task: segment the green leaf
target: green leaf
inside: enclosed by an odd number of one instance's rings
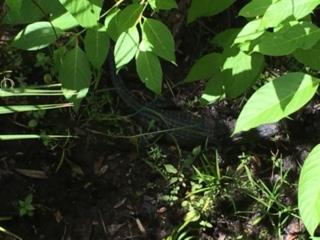
[[[188,12],[187,22],[190,23],[200,17],[211,16],[215,15],[223,11],[233,4],[236,0],[225,0],[221,1],[203,0],[192,0],[192,2]]]
[[[253,54],[249,55],[241,51],[240,50],[237,54],[229,57],[225,61],[222,70],[223,74],[215,77],[220,77],[223,81],[225,88],[225,93],[228,98],[233,98],[237,97],[246,91],[256,80],[262,71],[264,63],[264,59],[263,55],[259,54]]]
[[[201,97],[201,101],[204,105],[211,104],[215,102],[222,97],[224,93],[223,88],[223,79],[218,76],[221,74],[217,74],[217,76],[215,76],[209,80],[206,84],[206,85]]]
[[[217,72],[221,69],[224,60],[222,55],[218,53],[211,53],[202,57],[198,60],[195,63],[192,67],[187,76],[185,80],[185,82],[191,82],[199,80],[209,79],[210,78]]]
[[[320,4],[320,0],[281,0],[272,4],[266,11],[262,19],[262,23],[266,29],[267,28],[275,27],[277,26],[285,20],[292,19],[300,19],[306,16],[312,12],[315,8],[317,6]],[[281,9],[281,11],[278,10]]]
[[[58,16],[64,13],[66,11],[61,4],[57,0],[52,1],[44,0],[6,0],[6,4],[8,7],[8,11],[4,18],[4,23],[9,24],[25,24],[32,23],[41,19],[47,16]]]
[[[251,41],[259,37],[264,33],[264,29],[261,29],[261,19],[256,19],[247,23],[241,30],[234,41],[234,43],[243,43],[247,41]]]
[[[116,16],[116,20],[117,34],[118,36],[129,29],[130,28],[135,27],[144,9],[144,5],[142,5],[138,3],[134,3],[129,5],[125,8]]]
[[[169,10],[173,8],[177,8],[177,4],[176,4],[175,0],[148,0],[148,2],[154,11],[155,10]]]
[[[116,68],[119,69],[123,66],[130,62],[133,59],[137,52],[139,47],[139,35],[138,31],[136,27],[133,27],[122,33],[119,37],[115,45],[114,52]]]
[[[60,65],[59,74],[59,79],[62,85],[63,92],[66,98],[70,101],[74,103],[76,108],[78,107],[81,101],[86,95],[88,91],[90,85],[91,77],[91,72],[89,63],[87,58],[84,52],[77,46],[71,50],[66,53],[62,60],[62,64]]]
[[[142,32],[143,38],[153,46],[152,51],[153,52],[157,55],[166,60],[172,63],[175,63],[175,46],[173,37],[169,29],[161,22],[157,20],[149,18],[147,18],[144,22],[142,28]]]
[[[109,29],[109,27],[112,20],[121,10],[118,8],[112,8],[108,10],[104,21],[104,27],[106,30],[107,32]]]
[[[117,25],[118,14],[122,11],[118,8],[112,8],[107,14],[104,23],[104,27],[106,30],[108,34],[112,40],[116,41],[120,34],[118,34]]]
[[[317,91],[319,79],[300,72],[295,72],[293,73],[289,73],[274,80],[269,82],[256,91],[250,98],[242,110],[237,120],[234,134],[241,131],[245,131],[263,124],[276,122],[285,117],[298,110],[310,100]]]
[[[52,23],[52,25],[62,30],[67,30],[78,26],[79,24],[77,20],[68,12],[64,13],[64,14],[57,17],[51,19]]]
[[[299,179],[298,190],[298,206],[302,220],[304,224],[311,236],[315,235],[315,231],[320,223],[320,184],[319,186],[320,178],[320,145],[313,148],[304,162],[300,175]]]
[[[86,28],[90,28],[96,26],[97,26],[100,15],[103,0],[59,0],[60,2],[67,10],[78,22],[82,27]]]
[[[145,84],[149,89],[158,94],[162,93],[161,92],[162,80],[162,71],[159,58],[152,53],[148,52],[139,51],[136,57],[136,65],[138,74],[140,78]]]
[[[53,29],[52,25],[48,22],[36,22],[26,26],[26,28],[20,31],[15,37],[13,41],[13,46],[21,49],[30,50],[38,50],[48,46],[49,45],[57,40],[57,39],[62,33],[62,29],[61,31],[58,27]]]
[[[231,28],[217,34],[211,41],[211,43],[216,44],[221,47],[225,49],[230,47],[233,43],[235,40],[237,36],[241,30],[240,28]]]
[[[297,49],[293,54],[294,57],[300,62],[306,66],[311,68],[315,70],[320,70],[320,42],[319,42],[311,48],[309,49],[303,50],[305,49]]]
[[[109,50],[110,42],[108,35],[105,31],[103,31],[97,28],[87,29],[86,34],[84,40],[85,51],[91,64],[97,69],[100,69],[102,65],[105,61]]]
[[[240,10],[239,15],[244,17],[251,18],[252,18],[263,15],[271,4],[272,4],[273,0],[252,0]]]
[[[176,174],[178,173],[177,169],[171,164],[164,164],[165,169],[167,173]]]
[[[265,32],[258,40],[258,44],[254,47],[254,51],[260,52],[265,55],[275,56],[279,56],[291,54],[294,51],[299,48],[307,49],[313,46],[320,38],[320,31],[318,27],[309,22],[302,22],[296,23],[285,24],[279,31],[273,33]]]

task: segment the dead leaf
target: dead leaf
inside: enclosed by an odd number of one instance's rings
[[[45,172],[41,170],[25,169],[20,169],[16,168],[15,171],[27,177],[39,179],[47,179],[48,177]]]

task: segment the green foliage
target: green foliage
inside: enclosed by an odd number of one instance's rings
[[[91,72],[88,60],[84,52],[77,45],[75,47],[66,53],[62,59],[62,63],[59,72],[59,77],[62,84],[63,93],[67,99],[71,99],[71,101],[78,105],[75,107],[79,107],[78,102],[86,95],[89,88],[91,76]]]
[[[32,1],[16,0],[5,0],[9,10],[3,21],[12,25],[25,24],[12,41],[12,46],[29,51],[36,51],[50,46],[54,53],[53,68],[59,73],[58,77],[63,89],[63,93],[67,100],[74,103],[76,110],[91,86],[92,68],[99,73],[108,53],[110,39],[115,42],[114,52],[116,67],[118,71],[131,61],[135,60],[138,75],[143,83],[158,95],[161,91],[163,74],[159,58],[176,65],[174,36],[162,21],[151,17],[150,11],[155,12],[177,8],[175,0],[117,1],[108,9],[103,9],[104,0],[53,0],[49,1],[39,0]],[[250,93],[259,79],[265,64],[265,59],[286,56],[295,58],[308,69],[319,70],[319,53],[320,32],[319,27],[312,23],[311,15],[319,4],[320,0],[251,0],[239,11],[239,15],[245,17],[247,22],[242,27],[235,29],[226,29],[215,36],[212,42],[219,50],[208,52],[195,62],[185,79],[184,83],[200,80],[207,80],[202,97],[203,102],[211,103],[221,98],[232,99]],[[248,130],[261,124],[274,122],[283,119],[304,106],[315,95],[320,79],[303,72],[293,72],[289,70],[287,74],[267,82],[250,96],[241,112],[236,124],[235,133]],[[311,181],[316,174],[316,167],[309,172],[308,164],[318,158],[317,154],[311,154],[310,159],[303,168],[299,186],[299,205],[302,217],[311,236],[320,221],[318,217],[309,218],[311,214],[305,214],[304,206],[308,206],[310,212],[320,212],[319,204],[306,204],[308,200],[302,194],[315,186],[304,183]],[[213,1],[209,0],[192,0],[188,13],[187,21],[190,23],[201,17],[212,16],[228,9],[236,0]],[[307,195],[316,203],[317,196]]]
[[[146,85],[149,89],[151,89],[160,95],[161,91],[161,81],[158,80],[162,78],[162,71],[160,62],[158,58],[153,53],[145,51],[139,51],[136,56],[136,61],[137,71],[140,78]]]
[[[31,51],[32,50],[39,50],[46,47],[50,44],[56,41],[61,34],[62,34],[62,30],[58,28],[52,28],[52,25],[48,22],[34,22],[36,23],[32,23],[27,26],[17,34],[13,41],[13,46],[19,48]]]
[[[320,173],[320,145],[317,145],[309,154],[302,168],[299,181],[298,204],[301,216],[308,231],[312,236],[319,225],[320,221],[320,188],[319,184],[320,176],[319,171]]]
[[[117,41],[116,42],[114,51],[116,68],[119,69],[131,61],[135,56],[138,50],[139,44],[139,33],[136,27],[134,26],[121,33]]]
[[[65,8],[77,21],[82,27],[86,28],[90,28],[98,25],[98,22],[100,15],[103,0],[80,0],[76,1],[64,0],[59,0],[59,1]]]
[[[274,80],[269,82],[256,91],[247,102],[239,116],[235,128],[234,133],[247,130],[258,126],[262,124],[276,122],[299,109],[311,99],[316,92],[319,83],[319,79],[303,73],[297,72],[295,73],[289,73]]]
[[[35,208],[33,205],[33,196],[32,194],[28,194],[24,200],[19,200],[19,214],[21,217],[26,216],[33,216]]]
[[[95,28],[91,29],[87,29],[86,34],[84,39],[85,51],[90,62],[95,69],[99,70],[105,61],[109,50],[110,44],[109,38],[106,32],[101,29]]]
[[[200,17],[207,16],[212,16],[217,14],[221,12],[227,8],[236,1],[234,0],[215,1],[207,0],[192,0],[191,6],[188,12],[188,21],[189,23],[194,21],[195,20]]]
[[[142,27],[142,29],[143,39],[151,45],[150,47],[152,51],[153,52],[160,57],[170,62],[175,63],[174,46],[174,40],[169,30],[164,24],[157,20],[149,18],[148,18],[144,20]]]

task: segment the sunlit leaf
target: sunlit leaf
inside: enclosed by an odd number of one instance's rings
[[[301,217],[305,226],[312,237],[314,235],[316,230],[320,223],[320,184],[319,186],[320,178],[320,145],[317,145],[309,154],[302,167],[299,179],[298,192],[298,205]]]
[[[306,16],[312,12],[320,3],[320,0],[281,0],[272,4],[266,11],[262,19],[262,22],[265,28],[275,27],[285,20],[292,19],[292,20],[296,19],[300,19]]]
[[[48,22],[37,22],[30,24],[27,26],[16,35],[13,41],[13,46],[19,48],[27,50],[38,50],[48,46],[50,44],[56,41],[62,33],[62,32],[63,31],[58,28],[54,27]]]
[[[314,96],[318,87],[319,79],[304,73],[298,72],[289,73],[274,80],[269,82],[256,91],[249,99],[243,108],[237,120],[234,134],[241,131],[245,131],[263,124],[276,122],[301,108],[304,105]]]
[[[159,21],[154,19],[149,18],[144,21],[142,28],[143,39],[146,39],[152,46],[152,52],[166,60],[175,63],[175,45],[173,37],[169,29],[163,23]]]
[[[153,53],[149,52],[145,52],[139,51],[136,58],[137,71],[140,78],[145,84],[147,87],[156,93],[159,94],[161,93],[162,77],[162,71],[160,63],[158,57],[153,54]]]
[[[138,20],[141,15],[144,8],[144,6],[138,3],[133,3],[124,8],[120,13],[116,15],[115,21],[117,30],[117,37],[119,37],[119,35],[126,31],[130,28],[134,27],[138,22]]]
[[[100,15],[103,0],[59,0],[60,2],[67,10],[78,22],[82,27],[87,28],[97,26]]]
[[[54,18],[52,18],[52,25],[58,28],[63,30],[67,30],[75,27],[79,25],[78,21],[68,12],[64,13],[64,14]]]
[[[139,47],[139,35],[138,31],[136,27],[133,27],[122,33],[119,37],[115,45],[114,52],[116,67],[118,69],[119,69],[133,59],[137,52]]]
[[[222,75],[216,75],[217,78],[221,78],[225,87],[225,93],[228,98],[233,98],[237,97],[246,91],[256,80],[262,71],[264,64],[264,59],[263,55],[254,53],[250,55],[241,51],[237,51],[239,52],[235,54],[226,58],[222,68]]]
[[[297,23],[287,24],[278,31],[271,33],[266,31],[260,38],[257,45],[254,47],[254,51],[257,51],[263,54],[273,56],[278,56],[287,55],[299,48],[307,49],[313,46],[316,42],[320,40],[320,29],[312,23],[308,22],[301,22]]]

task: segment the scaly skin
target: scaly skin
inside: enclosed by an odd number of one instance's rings
[[[180,146],[191,146],[203,144],[207,141],[208,144],[217,144],[230,137],[230,132],[222,120],[216,119],[211,119],[204,117],[199,117],[189,112],[181,110],[171,110],[159,108],[152,105],[143,105],[134,97],[126,87],[123,82],[120,75],[116,74],[113,60],[110,58],[109,63],[111,70],[111,74],[112,82],[119,96],[122,100],[131,110],[138,121],[143,124],[147,124],[151,121],[155,121],[156,127],[164,131],[167,135],[171,136],[167,139],[174,138]]]

